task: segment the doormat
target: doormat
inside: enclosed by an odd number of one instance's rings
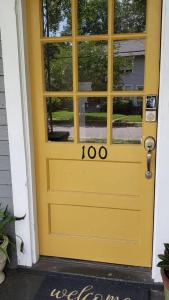
[[[118,282],[108,279],[103,279],[92,277],[88,277],[76,275],[62,274],[55,274],[46,276],[40,287],[38,292],[33,300],[52,300],[56,299],[63,300],[144,300],[149,300],[149,293],[148,289],[144,289],[143,286],[138,287],[138,284],[122,282]]]

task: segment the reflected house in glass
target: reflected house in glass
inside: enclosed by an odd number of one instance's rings
[[[132,40],[118,41],[114,42],[114,80],[113,84],[114,86],[114,90],[143,90],[144,88],[144,73],[145,51],[145,41],[141,39],[137,39],[139,40]]]

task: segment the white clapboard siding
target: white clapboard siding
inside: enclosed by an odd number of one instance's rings
[[[3,185],[11,185],[11,176],[10,171],[0,171],[0,186]]]

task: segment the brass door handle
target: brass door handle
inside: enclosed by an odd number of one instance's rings
[[[152,177],[151,166],[152,152],[155,148],[156,143],[154,138],[152,137],[147,137],[145,140],[144,147],[145,145],[145,149],[147,152],[147,156],[146,154],[147,160],[147,169],[145,173],[145,177],[148,179],[150,179]]]

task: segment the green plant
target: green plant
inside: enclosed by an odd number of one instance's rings
[[[157,257],[159,257],[161,261],[159,262],[157,266],[164,270],[165,273],[168,278],[169,278],[169,244],[167,243],[165,243],[164,246],[165,247],[164,254],[161,254]]]
[[[2,252],[8,260],[9,261],[10,261],[9,258],[7,251],[2,247],[2,244],[4,240],[4,236],[7,236],[10,244],[15,245],[15,244],[12,239],[6,232],[7,226],[12,223],[16,221],[24,220],[25,216],[21,217],[17,217],[13,215],[8,212],[8,206],[5,207],[5,209],[3,209],[1,203],[0,206],[0,252]],[[20,251],[23,252],[24,248],[23,240],[19,236],[17,237],[21,240]]]

